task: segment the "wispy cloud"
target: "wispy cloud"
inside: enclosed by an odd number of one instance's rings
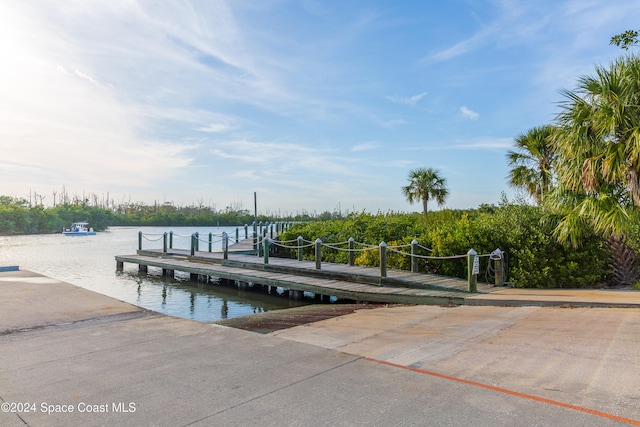
[[[199,128],[197,130],[202,132],[213,133],[217,133],[227,131],[233,128],[229,124],[225,123],[212,123],[207,126]]]
[[[463,116],[471,120],[477,120],[480,116],[480,114],[472,110],[465,106],[461,106],[460,110]]]
[[[49,25],[25,17],[20,8],[35,7],[21,2],[0,6],[0,15],[4,16],[0,31],[0,38],[8,41],[10,50],[15,48],[10,63],[4,62],[0,68],[0,78],[3,83],[0,110],[5,111],[0,118],[0,152],[9,153],[14,166],[39,171],[33,174],[1,180],[0,192],[6,192],[5,184],[15,189],[31,185],[35,177],[40,176],[43,180],[42,187],[58,187],[64,183],[97,190],[106,190],[124,187],[148,187],[154,185],[156,170],[164,170],[167,176],[191,163],[190,145],[167,142],[156,136],[146,135],[145,126],[137,114],[138,109],[101,77],[90,71],[91,67],[81,63],[78,46],[70,43],[60,34],[43,32]]]
[[[413,107],[415,107],[418,102],[428,94],[427,92],[423,92],[409,97],[403,97],[395,95],[393,96],[386,96],[386,100],[387,99],[394,103],[406,105]]]
[[[380,123],[382,126],[390,128],[396,126],[405,124],[407,122],[403,119],[393,119],[391,120],[383,121]]]
[[[499,150],[511,148],[513,147],[513,138],[484,138],[478,140],[452,144],[449,148],[456,149],[488,150]]]
[[[360,152],[365,151],[374,150],[380,147],[380,143],[370,142],[365,142],[367,143],[362,143],[352,147],[351,150],[353,152]]]
[[[470,51],[481,43],[487,36],[487,32],[481,32],[468,39],[460,42],[459,42],[454,45],[443,50],[430,55],[422,59],[421,62],[437,62],[446,61],[466,53]]]

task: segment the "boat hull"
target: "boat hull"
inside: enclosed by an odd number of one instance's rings
[[[63,232],[63,235],[68,236],[83,236],[96,235],[96,232],[92,231],[79,231],[75,232],[75,231],[66,232],[67,231]]]

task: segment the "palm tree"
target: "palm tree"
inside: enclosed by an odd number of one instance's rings
[[[556,230],[559,240],[578,243],[584,223],[605,237],[612,254],[612,263],[617,277],[624,277],[620,282],[627,283],[638,278],[638,256],[627,246],[627,240],[640,220],[640,58],[633,55],[617,59],[609,68],[597,67],[595,76],[580,77],[576,91],[562,91],[565,100],[561,105],[562,110],[558,117],[559,131],[553,145],[558,161],[556,167],[559,185],[549,204],[563,213]]]
[[[423,207],[423,213],[426,220],[428,213],[428,201],[434,198],[439,205],[443,205],[449,192],[446,186],[446,179],[440,176],[439,171],[431,168],[419,168],[410,171],[408,179],[410,184],[402,188],[403,193],[409,202],[413,203],[418,201],[422,201]]]
[[[516,151],[509,150],[507,154],[509,165],[512,169],[509,174],[509,184],[514,187],[524,189],[533,197],[537,204],[541,204],[545,195],[551,187],[553,180],[553,168],[554,156],[552,144],[556,130],[555,126],[547,125],[531,129],[527,132],[516,137],[515,141]]]
[[[554,148],[562,162],[558,166],[558,176],[568,190],[583,192],[590,199],[598,199],[606,195],[613,198],[618,207],[631,205],[640,210],[640,57],[630,56],[619,59],[608,69],[597,67],[595,77],[588,76],[580,78],[577,91],[562,91],[567,100],[561,104],[562,111],[558,118],[560,129]],[[600,212],[594,211],[588,214],[597,219],[597,228],[604,232],[619,235],[624,232],[625,222],[619,222],[624,218],[607,211]],[[593,209],[600,205],[595,203]]]

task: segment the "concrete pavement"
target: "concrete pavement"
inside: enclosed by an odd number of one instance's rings
[[[628,308],[579,308],[472,306],[455,307],[413,306],[369,310],[264,335],[157,314],[75,286],[24,271],[0,273],[0,426],[98,425],[296,425],[465,425],[578,425],[591,426],[640,424],[638,373],[640,311]]]

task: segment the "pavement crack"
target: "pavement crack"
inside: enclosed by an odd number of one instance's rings
[[[364,359],[364,357],[356,357],[356,358],[322,371],[316,373],[294,382],[290,383],[249,399],[228,407],[209,415],[193,421],[187,424],[184,424],[183,427],[187,427],[211,418],[225,412],[239,407],[246,404],[263,398],[286,389],[302,383],[348,365],[357,361]]]
[[[55,328],[60,329],[97,323],[107,323],[123,321],[140,318],[158,316],[158,313],[142,309],[137,311],[124,313],[120,313],[109,315],[84,319],[68,322],[54,323],[30,326],[21,328],[7,329],[0,332],[0,337],[37,332],[42,330]]]
[[[8,413],[12,413],[26,425],[28,426],[29,425],[22,417],[19,412],[5,411],[4,408],[5,405],[3,404],[7,404],[7,402],[1,395],[0,397],[0,401],[3,405],[3,408],[2,412]]]

